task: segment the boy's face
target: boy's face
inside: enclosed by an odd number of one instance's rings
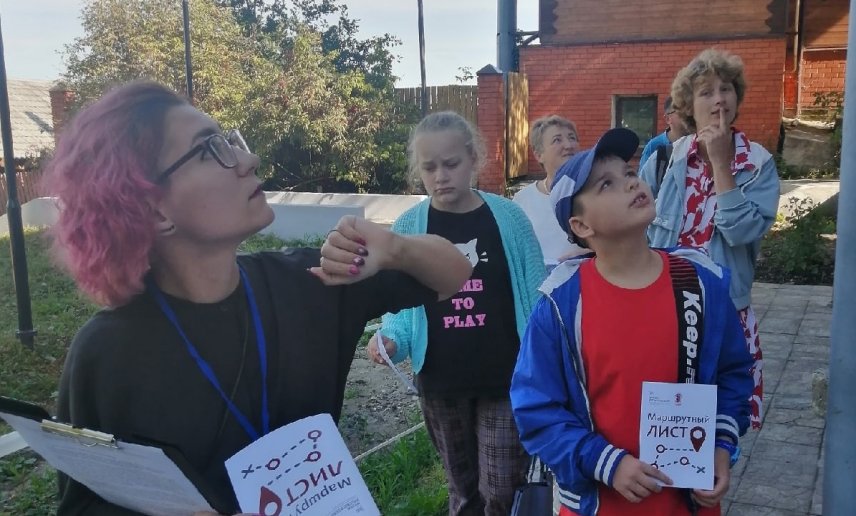
[[[654,219],[656,212],[652,194],[649,186],[638,177],[636,168],[616,156],[602,160],[595,160],[591,173],[583,188],[574,198],[574,204],[580,203],[578,214],[571,217],[570,226],[577,236],[591,242],[592,238],[601,239],[621,238],[639,231],[644,232]]]

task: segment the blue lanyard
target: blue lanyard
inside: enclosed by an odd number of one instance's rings
[[[164,314],[176,329],[184,341],[189,352],[205,376],[218,392],[226,403],[229,409],[244,428],[254,442],[269,432],[269,422],[267,380],[267,362],[265,337],[258,310],[250,284],[242,268],[238,267],[241,275],[253,320],[261,366],[262,382],[262,418],[263,432],[260,436],[258,431],[225,394],[216,378],[210,365],[200,356],[183,331],[179,323],[176,315],[167,302],[159,288],[151,281],[150,286],[156,301]]]

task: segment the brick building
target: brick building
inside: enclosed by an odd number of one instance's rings
[[[849,19],[849,0],[790,0],[794,15],[789,17],[788,42],[784,79],[784,114],[789,117],[800,116],[810,116],[817,113],[814,104],[815,94],[835,91],[843,93]]]
[[[625,126],[637,131],[643,143],[665,129],[661,111],[676,72],[701,51],[710,47],[724,48],[743,57],[749,88],[736,125],[753,139],[772,149],[776,149],[784,107],[796,114],[813,103],[815,91],[843,91],[849,0],[707,0],[703,2],[680,2],[676,0],[650,0],[643,4],[618,0],[540,0],[538,44],[519,47],[519,73],[528,81],[528,121],[555,113],[575,121],[583,149],[594,144],[597,137],[610,127]],[[502,140],[509,133],[507,110],[511,107],[503,91],[503,76],[489,66],[479,72],[479,127],[484,131],[489,150],[488,163],[480,175],[480,188],[499,193],[505,190],[507,177],[538,177],[540,169],[532,154],[521,170],[506,172],[505,156],[511,151]]]

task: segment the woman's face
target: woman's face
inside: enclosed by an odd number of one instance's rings
[[[464,137],[456,129],[421,133],[414,142],[414,150],[418,165],[420,177],[435,207],[453,209],[463,200],[468,198],[471,192],[472,177],[474,170],[475,160],[467,148]]]
[[[536,158],[548,175],[553,176],[564,163],[574,155],[579,152],[579,144],[577,134],[570,128],[559,125],[551,125],[545,129],[542,138],[542,151],[535,154]]]
[[[692,113],[697,131],[712,125],[718,126],[720,122],[720,110],[724,111],[726,121],[730,127],[737,115],[737,94],[733,84],[729,82],[723,82],[720,77],[713,75],[699,80],[694,88]]]
[[[163,184],[164,192],[158,209],[163,220],[159,222],[160,230],[175,224],[174,235],[205,245],[222,243],[237,244],[267,226],[273,221],[274,215],[261,188],[261,183],[255,175],[260,159],[252,153],[233,147],[237,165],[233,168],[224,168],[215,158],[207,146],[204,150],[175,170]],[[164,144],[157,161],[159,171],[166,170],[213,134],[222,134],[222,130],[211,118],[190,105],[181,105],[168,111],[165,121]]]

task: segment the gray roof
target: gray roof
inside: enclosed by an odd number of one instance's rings
[[[13,145],[16,157],[24,157],[38,154],[42,148],[54,148],[54,142],[51,103],[49,89],[55,85],[54,81],[24,80],[9,79],[7,83],[8,87]],[[3,147],[0,139],[0,158],[2,158]]]

